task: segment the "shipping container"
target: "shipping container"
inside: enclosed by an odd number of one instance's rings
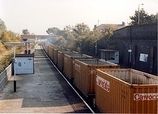
[[[51,59],[52,60],[53,60],[54,54],[54,46],[49,46],[49,54],[48,54]]]
[[[58,48],[54,48],[54,49],[53,53],[54,51],[53,57],[53,61],[55,65],[57,65],[58,59]]]
[[[77,88],[86,96],[93,95],[95,94],[95,81],[96,69],[101,68],[108,68],[106,69],[115,68],[119,68],[119,65],[109,62],[101,60],[95,59],[79,59],[74,61],[74,83]]]
[[[108,113],[153,113],[157,113],[157,109],[158,105],[157,106],[158,100],[158,78],[157,76],[142,72],[137,70],[131,69],[97,69],[96,80],[96,100],[96,106],[101,112]]]
[[[62,50],[58,51],[58,58],[57,67],[61,70],[59,71],[63,71],[64,63],[64,54],[71,53],[73,52],[69,51],[60,51]]]
[[[49,46],[45,45],[44,48],[45,51],[48,55]]]
[[[88,56],[77,53],[72,53],[70,54],[64,54],[64,65],[63,72],[65,75],[69,80],[73,80],[74,79],[73,72],[74,71],[73,68],[74,68],[73,65],[75,59],[86,58],[84,59],[89,58],[93,58],[90,56]]]

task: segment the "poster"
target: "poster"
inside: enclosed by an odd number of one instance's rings
[[[143,62],[147,62],[148,56],[148,54],[144,54],[140,53],[140,59],[139,60]]]

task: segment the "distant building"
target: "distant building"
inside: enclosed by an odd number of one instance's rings
[[[94,25],[94,30],[93,28],[94,31],[107,32],[109,30],[115,30],[125,27],[125,22],[122,22],[122,24],[102,24],[98,26],[96,25]]]

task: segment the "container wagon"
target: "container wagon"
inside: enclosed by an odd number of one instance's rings
[[[96,69],[101,68],[108,68],[106,69],[115,68],[119,68],[119,65],[109,62],[101,60],[95,59],[78,59],[77,61],[77,58],[74,62],[74,83],[77,88],[87,97],[92,96],[92,94],[94,98],[95,90],[95,81]]]
[[[52,60],[53,60],[54,54],[54,48],[56,47],[52,46],[49,46],[49,49],[48,54],[51,59]]]
[[[83,59],[93,58],[90,56],[88,56],[76,53],[72,53],[70,54],[64,54],[64,64],[63,73],[65,74],[66,78],[68,78],[72,83],[73,81],[74,77],[73,74],[73,70],[74,72],[73,67],[74,69],[73,64],[75,59],[85,58]]]
[[[62,50],[58,51],[58,59],[57,66],[61,72],[62,70],[63,72],[64,64],[64,54],[71,54],[73,52],[69,51],[60,51]]]
[[[96,80],[96,106],[101,112],[108,113],[157,113],[158,101],[158,78],[157,76],[142,72],[137,70],[131,69],[97,69]]]
[[[48,55],[49,50],[49,46],[47,45],[45,45],[44,48],[45,51]]]
[[[59,49],[58,48],[54,48],[53,53],[54,51],[53,57],[53,61],[55,65],[57,65],[58,59],[58,51]]]

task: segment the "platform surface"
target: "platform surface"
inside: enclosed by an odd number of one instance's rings
[[[0,93],[0,113],[90,113],[90,111],[66,82],[62,77],[51,64],[47,57],[44,54],[42,50],[38,47],[37,48],[35,52],[34,65],[34,74],[21,75],[17,75],[15,76],[16,84],[16,92],[14,92],[14,88],[13,83],[14,80],[13,75],[11,78],[8,83]]]

